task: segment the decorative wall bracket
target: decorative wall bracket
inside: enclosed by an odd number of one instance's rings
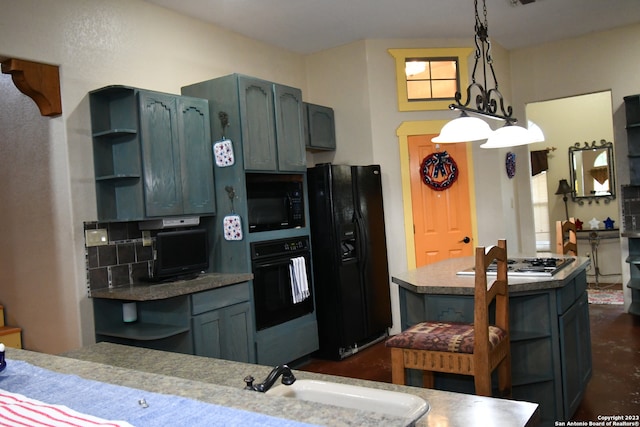
[[[62,111],[59,74],[59,67],[51,65],[17,59],[5,59],[1,65],[1,71],[5,74],[11,74],[13,82],[20,91],[34,100],[40,111],[43,116],[53,116],[60,115]]]

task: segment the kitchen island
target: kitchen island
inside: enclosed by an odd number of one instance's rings
[[[9,366],[12,360],[23,360],[34,365],[65,374],[73,374],[84,378],[152,392],[170,394],[255,413],[317,425],[334,426],[378,425],[393,426],[405,425],[404,420],[371,412],[350,410],[332,406],[301,401],[244,390],[243,378],[250,374],[260,381],[271,371],[270,367],[120,345],[109,343],[98,343],[58,356],[47,355],[23,350],[6,349]],[[462,394],[303,372],[293,371],[298,379],[314,379],[410,393],[426,399],[430,406],[430,412],[418,421],[417,426],[484,426],[488,425],[509,427],[537,425],[538,419],[537,405],[531,403],[464,395]]]
[[[513,398],[538,403],[540,407],[542,425],[554,425],[555,421],[570,420],[581,400],[592,372],[591,347],[587,293],[586,269],[589,264],[589,258],[576,257],[552,276],[509,276],[509,292],[513,394]],[[399,293],[402,330],[423,320],[473,322],[473,308],[474,276],[457,274],[475,265],[473,256],[446,260],[394,275],[392,281],[399,285]],[[435,387],[445,390],[474,393],[472,377],[436,374]],[[421,385],[421,372],[408,371],[408,384]]]

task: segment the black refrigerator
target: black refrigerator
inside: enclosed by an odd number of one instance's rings
[[[389,280],[380,165],[359,166],[320,164],[308,169],[308,183],[310,226],[312,243],[313,269],[320,348],[316,355],[329,359],[340,360],[385,337],[392,323]]]

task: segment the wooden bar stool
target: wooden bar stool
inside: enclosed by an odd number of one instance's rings
[[[566,221],[556,221],[556,254],[569,254],[573,256],[577,256],[577,230],[574,217]]]
[[[417,369],[423,371],[423,385],[427,388],[434,388],[433,372],[452,373],[473,376],[476,395],[492,396],[491,373],[498,368],[498,388],[502,396],[511,396],[511,360],[509,330],[509,314],[506,240],[499,240],[497,246],[476,248],[475,263],[474,323],[438,322],[422,322],[387,340],[385,345],[391,348],[392,368],[392,383],[397,384],[405,384],[405,369]],[[495,259],[497,263],[497,276],[488,287],[486,269]],[[495,325],[489,325],[489,308],[495,299]]]

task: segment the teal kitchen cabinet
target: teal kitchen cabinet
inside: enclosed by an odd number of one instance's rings
[[[564,414],[574,414],[581,401],[588,382],[592,374],[591,344],[590,337],[590,329],[588,309],[588,298],[587,293],[583,292],[577,301],[565,312],[560,315],[560,341],[561,359],[564,363],[562,373]]]
[[[640,203],[640,147],[640,95],[624,96],[629,167],[630,185],[622,185],[622,205],[623,227],[622,237],[628,238],[628,255],[626,262],[629,266],[630,279],[626,285],[630,290],[630,303],[627,312],[640,317]]]
[[[90,93],[98,219],[102,221],[129,221],[157,217],[206,214],[215,214],[215,201],[208,104],[205,100],[143,90],[122,86],[109,86]]]
[[[335,122],[333,108],[309,103],[305,103],[306,119],[306,130],[305,134],[307,150],[314,151],[330,151],[336,149]]]
[[[103,341],[126,345],[211,357],[250,363],[256,363],[250,283],[245,281],[211,289],[185,294],[185,287],[192,286],[198,290],[207,280],[206,275],[192,281],[175,282],[162,285],[143,285],[112,288],[103,292],[95,291],[96,296],[92,296],[93,304],[96,342]],[[124,304],[134,303],[136,315],[133,320],[127,321],[123,319]]]
[[[244,171],[289,172],[306,172],[306,162],[304,128],[305,120],[301,90],[291,87],[237,74],[233,74],[181,88],[183,94],[209,99],[213,115],[227,114],[228,120],[224,125],[218,121],[211,123],[214,140],[224,137],[231,138],[236,148],[241,145]]]
[[[255,348],[254,343],[252,306],[250,302],[250,291],[249,282],[239,284],[197,293],[191,296],[192,304],[192,323],[194,354],[196,355],[250,363],[255,363]]]

